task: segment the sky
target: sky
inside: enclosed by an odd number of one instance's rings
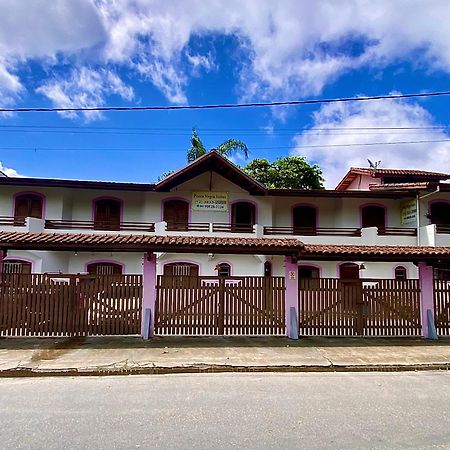
[[[446,24],[450,11],[449,0],[314,0],[208,0],[0,0],[0,108],[191,105],[334,98],[450,90],[450,28]],[[386,168],[417,168],[450,172],[450,122],[448,114],[450,96],[418,99],[243,109],[84,113],[0,113],[0,169],[12,176],[144,182],[155,182],[162,173],[184,167],[192,129],[196,128],[206,147],[211,149],[231,137],[246,142],[252,158],[274,159],[296,154],[321,167],[328,188],[333,188],[351,166],[368,167],[368,158]],[[248,162],[236,155],[234,162],[243,166]],[[396,144],[404,142],[433,141],[424,143]]]

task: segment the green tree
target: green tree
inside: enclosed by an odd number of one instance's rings
[[[218,145],[215,149],[217,152],[226,157],[229,157],[240,151],[242,152],[245,158],[248,158],[248,149],[245,143],[239,140],[235,139],[230,139]],[[191,146],[187,153],[187,159],[189,163],[206,154],[210,150],[207,150],[197,133],[195,129],[192,130]]]
[[[304,157],[294,156],[289,156],[270,162],[266,159],[255,159],[242,169],[250,176],[269,188],[304,189],[322,189],[324,180],[322,176],[322,170],[316,165],[311,165],[306,161]]]

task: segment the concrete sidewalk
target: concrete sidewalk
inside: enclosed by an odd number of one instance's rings
[[[450,369],[450,338],[434,341],[406,338],[305,338],[295,341],[284,338],[204,337],[200,338],[182,337],[159,337],[145,342],[139,337],[100,337],[96,338],[0,338],[0,376],[93,375],[198,372],[251,371],[342,371]]]

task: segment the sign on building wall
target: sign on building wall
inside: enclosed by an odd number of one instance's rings
[[[224,192],[197,191],[192,193],[192,210],[199,211],[217,211],[228,212],[228,193]]]
[[[417,207],[416,200],[409,200],[407,201],[402,203],[401,206],[401,223],[403,224],[416,223],[417,217]]]

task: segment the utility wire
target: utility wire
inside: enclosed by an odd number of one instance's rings
[[[404,94],[395,94],[375,96],[349,97],[343,98],[321,99],[312,99],[289,101],[263,102],[226,104],[188,105],[150,106],[106,106],[57,108],[28,107],[22,108],[0,108],[0,112],[76,112],[99,111],[154,111],[177,110],[223,109],[239,108],[260,107],[291,106],[300,105],[338,103],[353,102],[376,100],[417,98],[446,96],[450,95],[450,91],[443,91],[441,92],[418,93]]]
[[[416,144],[435,143],[450,142],[450,139],[439,139],[435,140],[404,141],[386,142],[355,143],[345,144],[335,144],[313,145],[282,146],[270,147],[252,147],[251,150],[267,150],[290,149],[319,148],[350,147],[370,146],[381,145],[397,145]],[[12,150],[49,151],[97,151],[102,152],[106,151],[121,152],[186,152],[186,149],[163,148],[159,149],[141,148],[71,148],[67,148],[61,147],[57,148],[39,147],[0,147],[0,150]]]

